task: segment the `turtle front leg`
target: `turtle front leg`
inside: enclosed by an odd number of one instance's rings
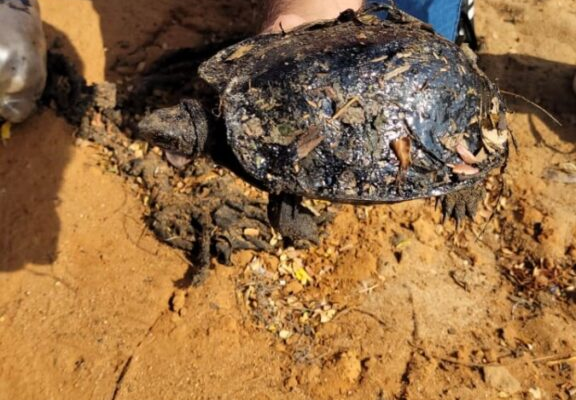
[[[283,237],[288,239],[295,243],[302,240],[309,241],[318,244],[318,226],[311,212],[301,205],[302,197],[284,193],[278,194],[269,194],[268,216],[271,226],[280,233]]]
[[[462,189],[452,193],[445,195],[442,199],[443,217],[444,221],[448,218],[454,217],[458,226],[467,215],[470,219],[474,219],[478,208],[478,204],[484,199],[486,192],[483,184],[481,183],[468,188]]]

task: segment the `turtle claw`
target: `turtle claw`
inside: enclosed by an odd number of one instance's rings
[[[449,218],[453,217],[455,219],[457,228],[467,217],[473,220],[477,212],[479,202],[484,198],[486,193],[484,187],[481,185],[477,185],[473,187],[464,189],[445,195],[442,200],[443,216],[443,223]]]

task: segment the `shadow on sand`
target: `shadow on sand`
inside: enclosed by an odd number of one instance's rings
[[[43,110],[21,125],[13,127],[13,137],[0,147],[0,273],[18,270],[29,264],[47,265],[53,263],[57,257],[58,241],[60,229],[60,221],[57,211],[64,170],[70,158],[74,129],[50,110]],[[44,28],[50,44],[51,39],[56,37],[65,49],[68,57],[76,60],[77,67],[82,71],[82,65],[65,35],[46,23]]]
[[[539,144],[546,146],[555,151],[555,148],[546,143],[544,136],[539,132],[533,121],[533,115],[538,115],[561,140],[569,143],[576,144],[576,95],[572,90],[572,80],[576,71],[576,65],[561,63],[526,55],[512,54],[497,55],[484,54],[480,55],[480,64],[490,77],[495,80],[501,89],[524,97],[536,103],[549,112],[562,123],[561,127],[536,107],[521,99],[509,94],[505,94],[507,102],[511,111],[520,113],[531,114],[530,119],[531,133]]]

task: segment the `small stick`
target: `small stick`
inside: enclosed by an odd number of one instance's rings
[[[519,98],[532,105],[544,113],[557,124],[560,126],[563,126],[562,123],[549,112],[541,106],[525,97],[521,95],[511,92],[503,90],[500,90],[500,92],[505,94],[508,95]]]
[[[547,356],[536,358],[530,361],[533,363],[537,363],[546,362],[547,365],[555,365],[563,363],[568,362],[576,361],[576,355],[558,356],[553,355],[551,356]]]
[[[545,364],[549,366],[559,365],[557,364],[567,363],[576,362],[576,356],[572,356],[572,357],[565,358],[563,359],[550,361]]]
[[[386,329],[390,329],[389,328],[388,324],[379,317],[373,313],[369,311],[356,307],[352,307],[348,308],[345,308],[339,311],[336,315],[332,320],[333,321],[342,316],[351,312],[356,312],[372,318],[373,319],[383,327]]]
[[[429,352],[422,348],[417,346],[412,346],[421,351],[427,355],[440,361],[446,362],[454,364],[471,368],[482,368],[488,366],[510,366],[515,362],[505,363],[472,363],[464,362],[452,357],[444,356],[439,356]],[[576,362],[576,355],[572,355],[566,357],[558,358],[558,356],[546,356],[529,360],[531,362],[535,364],[545,362],[547,366],[551,366],[560,364],[565,363]],[[524,361],[520,359],[514,361],[518,362]]]
[[[360,101],[359,97],[357,96],[355,96],[351,99],[338,110],[332,117],[333,120],[335,120],[339,118],[346,110],[354,104]]]
[[[392,79],[397,76],[402,74],[407,71],[411,68],[411,65],[407,64],[409,65],[404,65],[397,68],[387,73],[382,77],[381,81],[386,81]]]

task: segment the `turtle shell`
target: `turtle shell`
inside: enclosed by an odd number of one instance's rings
[[[476,184],[492,169],[503,164],[507,155],[507,132],[504,107],[497,89],[459,47],[417,24],[354,18],[346,22],[338,21],[310,26],[291,33],[264,35],[248,39],[224,50],[200,66],[200,76],[220,91],[220,111],[226,123],[228,144],[245,170],[272,193],[286,192],[309,197],[348,202],[389,202],[440,195]]]

